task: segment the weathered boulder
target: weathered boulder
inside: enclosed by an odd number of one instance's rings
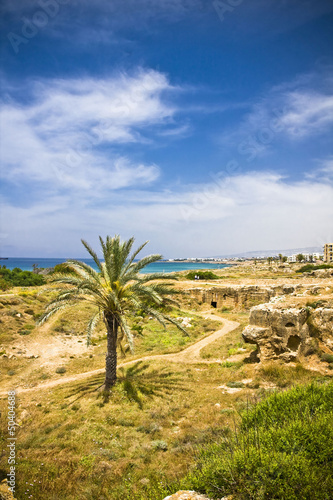
[[[329,350],[333,345],[333,309],[327,308],[321,308],[310,310],[307,308],[290,308],[286,309],[280,308],[272,304],[262,304],[252,308],[250,312],[250,323],[244,330],[242,334],[244,341],[248,343],[256,344],[258,348],[258,358],[262,361],[280,359],[287,362],[297,360],[300,356],[308,354],[313,348],[313,338],[319,339]]]

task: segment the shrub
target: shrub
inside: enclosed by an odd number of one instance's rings
[[[24,311],[25,313],[30,315],[33,316],[34,316],[35,313],[33,309],[29,308]]]
[[[45,278],[41,275],[36,274],[30,271],[23,271],[19,268],[15,268],[12,270],[2,267],[0,270],[0,286],[3,282],[5,287],[7,282],[11,287],[16,286],[36,286],[45,284]]]
[[[18,333],[21,335],[29,335],[31,334],[31,330],[29,329],[22,329],[21,331],[20,329]]]
[[[151,443],[152,448],[156,450],[160,450],[165,451],[168,449],[168,446],[166,442],[162,440],[156,440]]]
[[[315,309],[318,307],[321,307],[325,305],[325,301],[321,300],[317,300],[317,301],[310,302],[310,301],[306,303],[306,307],[312,308]]]
[[[220,440],[201,450],[198,464],[180,484],[181,489],[194,489],[214,498],[233,494],[238,500],[267,498],[285,500],[309,499],[325,500],[332,498],[333,486],[332,464],[333,460],[333,383],[319,385],[313,383],[307,386],[298,386],[286,391],[273,394],[249,410],[242,413],[239,428],[229,437],[221,436]]]
[[[197,279],[194,277],[199,277],[199,279],[204,280],[219,279],[219,276],[218,276],[214,273],[210,271],[192,271],[185,275],[185,277],[188,279],[193,280]]]
[[[242,388],[244,387],[244,383],[243,383],[239,381],[231,381],[226,383],[227,387],[232,388]]]
[[[55,371],[56,371],[57,374],[62,374],[66,372],[66,368],[64,367],[57,367]]]
[[[6,280],[0,275],[0,290],[5,291],[12,287],[11,283]]]
[[[308,264],[303,266],[295,272],[299,273],[308,272],[309,272],[320,269],[329,269],[333,268],[333,265],[327,264],[314,265],[312,264]]]
[[[328,353],[323,353],[321,357],[322,360],[328,363],[333,363],[333,355]]]

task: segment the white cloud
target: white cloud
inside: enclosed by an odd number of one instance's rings
[[[91,190],[91,196],[98,196],[102,186],[107,191],[152,182],[159,176],[159,168],[153,164],[135,163],[129,160],[125,153],[110,153],[110,147],[130,143],[146,143],[145,133],[154,125],[163,130],[170,125],[174,128],[175,107],[168,103],[166,94],[175,91],[164,75],[157,71],[141,71],[131,76],[125,74],[103,79],[86,78],[73,80],[53,80],[36,83],[31,90],[33,95],[28,104],[20,104],[16,101],[12,100],[3,105],[1,111],[2,145],[1,149],[2,167],[2,177],[11,182],[33,181],[35,183],[53,183],[53,189],[67,187]]]
[[[331,131],[333,124],[333,96],[331,82],[331,72],[324,75],[303,75],[293,81],[282,84],[273,88],[254,104],[238,126],[232,130],[228,130],[221,135],[219,141],[225,146],[231,146],[249,161],[263,155],[279,140],[286,140],[290,142],[301,141],[310,137],[323,135]]]
[[[253,172],[222,178],[219,183],[214,182],[171,190],[152,192],[145,189],[127,191],[125,198],[117,191],[111,199],[105,196],[98,206],[89,206],[83,195],[72,199],[66,196],[50,198],[29,208],[23,209],[7,203],[3,207],[5,222],[1,232],[7,235],[3,252],[11,248],[24,248],[27,255],[47,254],[52,255],[84,255],[81,249],[80,238],[84,237],[97,247],[97,235],[120,233],[124,237],[135,235],[138,242],[148,239],[152,241],[148,251],[164,252],[165,256],[214,255],[261,249],[321,246],[327,238],[332,240],[333,200],[333,182],[305,179],[294,182],[268,172]]]
[[[316,170],[307,174],[307,179],[318,181],[322,183],[328,182],[329,183],[333,182],[333,156],[326,158],[323,160],[317,162],[318,166]]]
[[[317,134],[327,130],[333,123],[333,94],[327,95],[327,94],[310,91],[306,92],[299,91],[295,91],[285,95],[285,110],[279,119],[278,125],[282,130],[286,134],[293,138],[304,138],[313,134]]]

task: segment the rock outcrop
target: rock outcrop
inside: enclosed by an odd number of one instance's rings
[[[327,269],[318,269],[310,272],[304,273],[303,274],[307,276],[310,276],[318,278],[329,278],[333,277],[333,268],[329,268]]]
[[[299,285],[266,286],[252,285],[231,285],[223,287],[217,286],[209,288],[204,288],[198,287],[187,290],[186,293],[197,302],[202,303],[206,303],[216,308],[229,307],[243,308],[248,309],[257,304],[268,302],[274,297],[289,294],[295,293],[303,288]]]
[[[309,354],[313,351],[315,339],[323,343],[329,353],[333,345],[333,309],[329,308],[320,308],[312,310],[308,308],[289,308],[285,309],[272,304],[262,304],[252,308],[250,312],[250,324],[244,330],[242,334],[244,341],[248,343],[256,344],[258,348],[258,356],[261,361],[265,361],[279,359],[288,362],[297,360],[301,356]]]

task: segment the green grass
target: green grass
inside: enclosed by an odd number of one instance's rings
[[[205,494],[214,499],[231,494],[238,500],[256,499],[297,500],[330,500],[333,495],[333,383],[326,384],[310,384],[306,386],[297,386],[287,391],[273,394],[258,404],[242,412],[239,427],[230,435],[223,435],[214,443],[201,449],[197,464],[187,476],[176,485],[172,485],[175,492],[177,488],[195,490]],[[162,498],[171,488],[161,489],[156,499]],[[149,493],[147,500],[154,497]]]
[[[88,378],[84,381],[57,387],[51,390],[20,394],[17,404],[17,418],[26,410],[26,416],[17,433],[18,480],[16,498],[24,498],[28,487],[35,500],[80,500],[100,498],[122,500],[138,493],[144,498],[146,489],[157,478],[161,479],[166,474],[171,482],[179,474],[184,475],[188,464],[193,462],[197,443],[208,443],[215,439],[219,429],[231,416],[221,414],[215,403],[228,407],[233,404],[234,396],[222,396],[217,387],[222,379],[228,378],[228,369],[217,366],[198,371],[195,366],[180,366],[157,361],[148,363],[140,363],[118,370],[119,380],[108,403],[97,390],[103,381],[103,375]],[[1,413],[2,449],[6,444],[6,411]],[[7,471],[6,456],[0,457],[0,469]],[[31,488],[25,483],[34,484],[36,479],[37,485]]]
[[[256,377],[256,381],[259,382],[259,381],[268,382],[281,388],[288,387],[292,386],[297,380],[303,383],[309,383],[313,378],[313,373],[305,368],[301,364],[297,364],[295,367],[287,366],[286,365],[272,362],[264,365],[260,368]]]
[[[190,280],[194,280],[198,278],[195,277],[199,277],[199,280],[213,280],[222,278],[211,271],[191,271],[185,275],[186,278]]]
[[[202,457],[212,447],[227,443],[230,449],[236,450],[237,438],[246,450],[247,441],[252,445],[249,454],[242,458],[245,469],[239,469],[240,484],[246,484],[247,473],[251,474],[255,481],[261,481],[257,471],[267,473],[268,459],[257,470],[258,452],[251,440],[250,422],[245,430],[241,427],[233,435],[234,421],[238,421],[238,412],[249,406],[248,400],[264,397],[273,387],[284,388],[322,378],[320,374],[302,368],[275,364],[258,370],[257,366],[238,361],[234,362],[186,364],[180,365],[164,360],[137,362],[129,367],[120,367],[118,371],[119,380],[108,403],[98,389],[103,383],[103,374],[47,390],[19,394],[17,410],[18,419],[25,409],[26,415],[17,431],[18,482],[16,498],[28,498],[31,493],[35,500],[91,500],[95,499],[130,500],[159,500],[183,487],[206,487],[201,471],[197,475],[198,447],[202,449],[199,461],[205,467]],[[39,314],[51,294],[27,289],[19,291],[19,297],[1,297],[2,345],[7,354],[14,353],[6,339],[20,340],[29,342],[42,335],[52,343],[54,336],[72,341],[85,341],[86,320],[89,316],[89,306],[80,310],[73,308],[49,324],[49,329],[32,328],[29,338],[18,337],[17,331],[33,323],[33,317]],[[40,366],[40,360],[22,358],[14,359],[1,359],[1,370],[5,386],[41,383],[45,380],[62,379],[55,372],[57,367],[66,367],[66,376],[105,367],[105,332],[102,325],[94,338],[95,346],[74,355],[60,357],[51,365]],[[171,325],[165,330],[153,320],[146,317],[134,317],[136,351],[134,358],[129,356],[125,361],[144,355],[178,351],[220,327],[216,321],[205,320],[197,314],[173,309],[172,316],[190,317],[193,327],[188,329],[189,337],[185,337]],[[203,350],[208,358],[226,358],[242,347],[241,331],[247,322],[248,313],[235,313],[230,310],[224,312],[227,318],[243,323],[239,328]],[[2,399],[0,438],[3,450],[6,446],[6,400]],[[216,459],[230,463],[230,454],[220,448]],[[7,471],[7,454],[0,455],[0,475]],[[219,389],[220,385],[239,388],[238,393],[230,394]],[[259,450],[263,458],[270,453],[263,436],[264,447]],[[221,498],[223,493],[215,489],[211,497]],[[189,470],[200,482],[190,483]],[[257,429],[260,434],[266,427],[261,422]],[[271,439],[278,439],[278,434],[271,434]],[[252,383],[244,383],[243,379],[252,379]],[[264,486],[270,486],[264,475]],[[295,475],[291,464],[292,482]],[[254,498],[273,498],[268,495]],[[289,430],[286,436],[291,439],[292,435]],[[322,435],[330,442],[324,431]],[[222,489],[219,483],[212,483]]]
[[[244,354],[250,353],[253,349],[253,346],[249,344],[245,344],[242,338],[242,332],[248,323],[248,314],[236,314],[227,317],[231,319],[239,322],[240,326],[235,329],[214,342],[208,345],[201,350],[200,354],[203,359],[212,359],[217,358],[222,359],[241,352],[239,349],[241,348],[245,348]]]

